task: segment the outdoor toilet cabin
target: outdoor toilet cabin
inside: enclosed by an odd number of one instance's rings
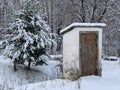
[[[105,23],[74,23],[70,25],[69,26],[62,30],[61,31],[60,33],[63,34],[63,77],[71,80],[75,80],[81,76],[94,75],[102,76],[101,75],[101,61],[102,43],[102,27],[107,25],[103,24]]]

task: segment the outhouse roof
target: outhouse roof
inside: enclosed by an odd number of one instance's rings
[[[65,33],[70,31],[71,30],[76,27],[103,27],[107,25],[104,23],[72,23],[72,24],[68,26],[59,32],[62,34],[66,34]]]

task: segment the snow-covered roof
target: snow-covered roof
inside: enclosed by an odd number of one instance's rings
[[[77,27],[103,27],[107,25],[103,23],[72,23],[72,24],[68,26],[59,32],[62,34],[66,32],[70,31],[70,29]]]

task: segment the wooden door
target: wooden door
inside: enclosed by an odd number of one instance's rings
[[[95,32],[88,32],[82,33],[81,31],[80,36],[80,42],[81,46],[79,47],[81,47],[80,51],[80,55],[81,59],[80,57],[81,63],[81,74],[82,76],[91,75],[97,75],[98,74],[97,65],[98,57],[97,59],[98,55],[98,51],[97,38],[97,33]]]

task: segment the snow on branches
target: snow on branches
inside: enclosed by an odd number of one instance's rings
[[[30,69],[31,64],[36,65],[48,64],[47,63],[48,58],[49,60],[49,55],[46,49],[48,47],[54,43],[55,45],[55,42],[53,38],[53,37],[57,36],[53,33],[51,33],[51,29],[50,28],[45,21],[41,18],[39,14],[37,12],[36,14],[31,11],[21,10],[17,15],[15,23],[12,24],[11,29],[13,31],[11,35],[10,33],[10,38],[8,39],[7,40],[5,51],[5,55],[13,60],[14,66],[14,70],[16,70],[16,66],[19,64],[25,64],[27,61],[28,65],[28,69]]]

